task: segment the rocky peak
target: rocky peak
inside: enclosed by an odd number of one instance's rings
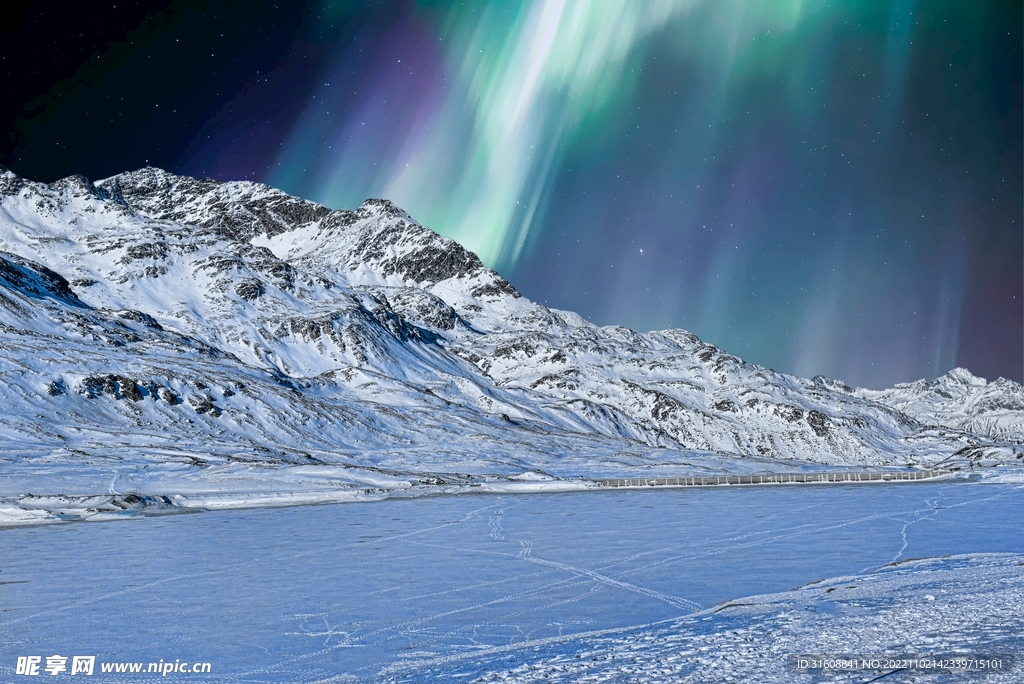
[[[391,200],[380,198],[370,198],[365,200],[362,204],[355,212],[362,216],[381,216],[414,223],[413,219],[403,210],[396,205]]]
[[[145,216],[213,229],[227,237],[242,241],[249,241],[258,236],[273,236],[305,226],[330,214],[331,210],[321,205],[294,197],[265,185],[246,181],[222,182],[208,178],[198,179],[172,174],[159,168],[147,167],[99,181],[98,185],[123,198],[132,209]]]
[[[290,235],[312,231],[313,238],[302,240],[301,256],[308,263],[349,273],[359,265],[367,267],[385,281],[395,276],[424,288],[446,281],[474,281],[467,286],[473,297],[521,296],[509,283],[485,266],[475,254],[415,222],[406,212],[387,199],[370,198],[354,211],[333,210],[259,183],[217,181],[179,176],[158,168],[148,167],[99,181],[96,186],[144,217],[206,228],[227,239],[243,243],[265,241],[273,247],[275,237],[294,245]],[[274,253],[285,260],[300,256],[281,246]]]
[[[23,179],[6,167],[0,165],[0,196],[16,195],[24,185]]]
[[[968,369],[957,367],[929,383],[933,387],[959,387],[963,388],[976,387],[984,387],[987,383],[986,379],[973,375]]]
[[[55,192],[73,197],[94,197],[104,199],[109,196],[105,193],[101,194],[90,180],[79,174],[74,174],[49,184],[48,187]]]
[[[824,388],[833,391],[845,393],[850,393],[854,390],[845,383],[841,381],[828,378],[822,375],[817,375],[811,380],[816,387]]]

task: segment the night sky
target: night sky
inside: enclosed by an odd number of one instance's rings
[[[190,2],[6,3],[0,13],[0,163],[29,178],[49,182],[76,172],[97,179],[148,164],[199,177],[258,180],[334,207],[354,208],[368,197],[389,197],[424,224],[465,244],[536,302],[580,313],[597,324],[623,324],[641,331],[679,326],[749,361],[808,376],[822,374],[869,388],[936,376],[958,365],[990,379],[1024,377],[1022,194],[1022,2],[947,0],[567,0]]]

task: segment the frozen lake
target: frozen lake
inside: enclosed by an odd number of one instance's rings
[[[1024,553],[1024,490],[1021,486],[949,482],[899,485],[799,486],[594,492],[505,496],[458,496],[324,506],[232,511],[0,530],[0,679],[12,681],[17,656],[96,655],[96,662],[210,661],[211,674],[169,674],[162,681],[272,682],[472,680],[494,670],[510,670],[541,656],[572,652],[581,638],[677,618],[739,597],[785,591],[825,578],[869,572],[895,561],[952,554]],[[98,666],[92,681],[126,682],[126,674],[102,675]]]

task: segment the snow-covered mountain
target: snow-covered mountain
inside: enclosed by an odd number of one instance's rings
[[[1024,386],[1004,378],[989,382],[973,375],[966,369],[956,368],[932,381],[919,380],[913,383],[899,384],[892,388],[880,391],[856,390],[855,395],[893,407],[925,423],[946,425],[987,437],[1024,445]]]
[[[48,185],[29,181],[0,167],[0,408],[3,412],[0,495],[52,490],[61,477],[118,477],[117,462],[140,478],[142,465],[159,470],[165,489],[213,481],[213,470],[242,462],[269,468],[308,466],[303,477],[324,479],[329,464],[345,469],[342,480],[385,487],[509,475],[528,470],[559,474],[643,471],[671,466],[749,462],[764,470],[773,459],[818,464],[933,465],[964,457],[987,460],[1017,459],[1024,432],[1024,388],[1006,379],[987,384],[964,371],[883,391],[855,390],[825,378],[803,379],[747,363],[679,329],[641,334],[623,327],[596,327],[573,313],[549,309],[528,300],[466,249],[424,227],[386,200],[368,200],[355,211],[332,210],[260,184],[198,180],[148,168],[92,183],[77,175]],[[61,473],[45,486],[26,474]]]

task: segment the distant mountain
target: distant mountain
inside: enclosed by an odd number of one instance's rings
[[[982,436],[1017,444],[1024,444],[1024,386],[1004,378],[989,382],[973,375],[967,369],[957,368],[932,381],[920,380],[880,391],[856,390],[855,395],[898,409],[924,423],[953,427]]]
[[[623,327],[596,327],[577,315],[532,303],[466,249],[420,225],[387,200],[368,200],[355,211],[329,209],[261,184],[193,179],[147,168],[92,183],[77,175],[46,186],[0,168],[0,351],[1,468],[58,461],[86,475],[94,464],[178,464],[175,477],[204,478],[203,468],[236,462],[284,465],[333,463],[390,477],[410,472],[432,473],[423,482],[551,469],[573,463],[583,475],[615,466],[634,471],[709,455],[822,464],[911,465],[1017,459],[1024,436],[1024,389],[1009,380],[986,383],[959,369],[929,384],[923,381],[883,391],[856,390],[823,378],[803,379],[744,362],[680,329],[641,334]]]

